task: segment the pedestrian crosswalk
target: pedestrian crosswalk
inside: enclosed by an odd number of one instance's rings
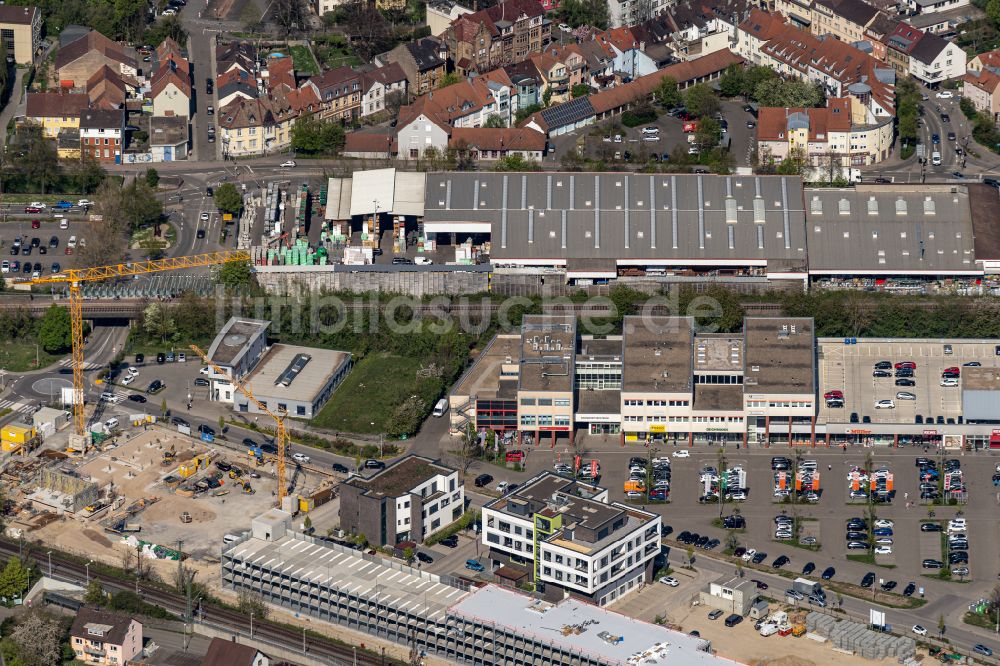
[[[104,366],[100,363],[86,362],[83,365],[83,369],[86,371],[98,369]],[[63,367],[68,367],[72,365],[72,358],[70,357],[59,360],[56,365]]]
[[[32,414],[35,410],[35,406],[27,404],[7,399],[8,400],[0,400],[0,411],[10,409],[12,413],[21,414]]]

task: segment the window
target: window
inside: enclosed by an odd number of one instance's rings
[[[538,406],[552,406],[552,399],[548,398],[539,398],[538,401]]]
[[[558,398],[553,401],[554,406],[561,407],[570,407],[570,400],[565,398]]]
[[[306,407],[303,405],[298,405],[296,408],[296,414],[300,416],[305,416],[306,414]]]
[[[278,410],[287,412],[288,411],[287,406],[287,404],[282,403],[278,403]]]
[[[520,404],[523,406],[534,406],[536,403],[534,398],[522,397],[520,400]]]

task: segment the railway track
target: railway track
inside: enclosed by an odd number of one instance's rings
[[[345,645],[324,637],[318,637],[266,620],[255,618],[253,622],[253,636],[256,640],[316,659],[325,660],[331,664],[369,666],[404,666],[404,662],[382,655]],[[88,578],[100,580],[106,591],[137,591],[143,600],[183,617],[186,612],[186,599],[182,595],[168,592],[147,583],[128,583],[91,571]],[[49,573],[51,561],[51,575],[64,580],[84,584],[88,577],[87,567],[76,562],[53,550],[49,556],[49,549],[26,543],[23,547],[24,556],[33,556],[42,572]],[[233,634],[248,637],[250,616],[211,604],[201,604],[198,623]],[[18,544],[0,539],[0,554],[19,555],[22,547]]]

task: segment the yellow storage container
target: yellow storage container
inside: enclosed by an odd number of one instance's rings
[[[10,442],[18,444],[24,444],[37,435],[34,427],[23,424],[16,424],[12,423],[4,426],[0,432],[0,439],[4,442]]]
[[[198,471],[198,467],[196,461],[191,463],[186,463],[179,466],[177,471],[178,475],[184,478],[187,478],[193,475]]]
[[[299,511],[303,513],[307,513],[315,508],[315,502],[310,498],[299,496]]]
[[[14,452],[18,451],[22,446],[22,444],[5,440],[1,440],[0,443],[0,448],[4,453]]]

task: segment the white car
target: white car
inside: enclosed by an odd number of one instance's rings
[[[673,451],[672,456],[676,458],[690,458],[690,452],[685,449],[680,449]]]
[[[68,229],[69,224],[68,220],[64,219],[61,219],[59,225],[62,230]]]
[[[77,245],[77,239],[75,235],[72,235],[69,239],[67,243],[67,246],[71,248],[75,248]]]
[[[88,199],[79,199],[77,205],[80,207],[88,207],[93,205],[92,201]]]
[[[666,576],[660,579],[661,583],[672,587],[676,587],[680,584],[678,580],[670,576]]]
[[[129,376],[138,376],[140,373],[138,369],[132,366],[130,366],[126,371]]]
[[[876,544],[881,545],[893,545],[893,539],[889,537],[881,537],[875,541]]]
[[[938,99],[950,99],[954,97],[954,93],[949,90],[943,90],[945,91],[940,91],[935,94]]]
[[[297,462],[302,463],[307,463],[311,460],[309,456],[302,453],[296,453],[292,454],[292,458]]]
[[[177,362],[182,363],[186,362],[186,354],[183,352],[179,352],[177,355]]]
[[[945,387],[955,387],[959,386],[959,380],[954,378],[943,378],[940,383],[940,386]]]
[[[688,154],[691,155],[695,155],[699,154],[699,151],[697,147],[693,146],[690,146],[688,150]]]
[[[877,528],[891,528],[894,526],[894,522],[892,520],[884,519],[879,519],[874,522],[874,526]]]
[[[506,481],[502,481],[497,484],[496,489],[502,496],[505,493],[510,483]]]
[[[911,392],[900,391],[896,393],[896,400],[907,400],[912,401],[916,400],[916,395]]]
[[[209,213],[207,212],[202,212],[200,216],[200,220],[203,221],[208,221],[209,219]]]
[[[736,492],[731,495],[730,499],[733,501],[744,501],[747,499],[747,495],[743,492]]]
[[[37,202],[30,202],[29,207],[44,209],[47,208],[47,204],[40,202],[35,201]]]
[[[877,555],[888,555],[892,554],[892,550],[891,546],[884,545],[875,548],[874,553]]]
[[[135,376],[131,375],[127,375],[122,379],[121,384],[124,386],[128,386],[135,381]]]
[[[928,630],[920,625],[914,625],[911,630],[915,634],[921,636],[925,636],[928,634]]]
[[[297,167],[296,166],[296,162],[292,160],[289,160],[282,163],[281,163],[280,167],[289,168]]]
[[[206,376],[210,375],[212,371],[210,367],[208,366],[204,366],[199,369],[199,374]]]
[[[641,133],[648,135],[659,134],[659,128],[654,126],[650,126],[642,128]]]
[[[746,562],[751,561],[756,554],[756,550],[751,548],[747,550],[744,554],[742,558]]]
[[[645,142],[658,142],[659,140],[659,136],[657,135],[646,135],[641,138]]]
[[[418,256],[414,258],[414,265],[433,265],[433,260],[427,257],[422,256]]]
[[[894,409],[895,407],[894,401],[890,399],[877,400],[875,404],[875,409]]]
[[[116,404],[122,401],[122,397],[110,392],[106,392],[101,395],[101,401],[108,402],[112,404]]]
[[[960,532],[965,532],[967,528],[966,522],[964,518],[957,518],[950,521],[947,528],[947,532],[951,533]]]
[[[568,24],[562,23],[558,25],[559,29],[564,32],[570,32],[573,30],[572,29]]]
[[[613,142],[616,143],[622,143],[624,138],[620,135],[616,134],[613,138]]]

